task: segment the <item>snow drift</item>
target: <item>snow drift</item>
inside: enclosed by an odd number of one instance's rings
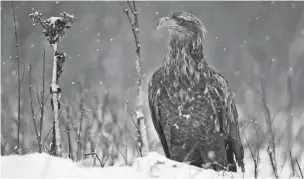
[[[83,162],[76,163],[68,159],[53,156],[43,153],[44,154],[34,153],[21,156],[17,155],[5,156],[1,157],[1,177],[36,177],[40,178],[47,177],[69,177],[86,178],[90,177],[117,178],[192,178],[196,179],[200,178],[254,178],[253,172],[254,168],[249,155],[245,155],[245,162],[246,172],[243,176],[242,172],[234,173],[223,171],[219,172],[209,169],[203,169],[192,166],[185,163],[181,163],[167,159],[167,158],[155,152],[150,152],[146,157],[138,158],[133,161],[131,166],[114,166],[102,168],[98,167],[88,167],[84,166]],[[261,161],[259,169],[259,177],[271,177],[272,175],[271,166],[268,164],[269,160],[266,152],[262,152],[260,157]],[[286,167],[283,168],[279,172],[280,177],[290,177],[291,171]]]

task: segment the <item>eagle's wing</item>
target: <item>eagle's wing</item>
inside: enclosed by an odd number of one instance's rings
[[[158,86],[159,78],[158,72],[160,71],[156,71],[152,76],[152,77],[149,82],[148,91],[148,98],[151,115],[151,116],[153,123],[154,126],[159,137],[164,151],[167,158],[170,158],[170,155],[168,146],[163,129],[160,122],[159,108],[158,108],[159,106],[156,99],[157,95]]]
[[[226,120],[226,124],[225,128],[229,138],[230,136],[232,150],[234,154],[239,167],[241,167],[241,168],[244,173],[244,165],[243,161],[244,157],[244,151],[241,140],[240,135],[238,120],[238,114],[233,96],[230,93],[230,98],[229,96],[227,103],[228,103],[228,107],[229,115],[226,117],[228,117]]]
[[[244,157],[244,151],[241,140],[240,135],[238,120],[238,114],[233,95],[229,87],[228,81],[224,77],[220,72],[211,66],[211,72],[213,75],[210,87],[213,94],[217,100],[216,106],[217,110],[218,122],[220,128],[220,132],[223,132],[227,138],[229,144],[237,162],[239,167],[244,171],[244,165],[243,161]]]

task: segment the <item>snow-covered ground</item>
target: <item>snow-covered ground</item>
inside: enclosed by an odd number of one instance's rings
[[[167,159],[163,156],[155,152],[150,152],[147,156],[135,159],[132,164],[132,166],[117,166],[101,168],[93,167],[86,167],[79,163],[75,163],[68,159],[51,156],[47,154],[41,154],[35,153],[22,156],[14,155],[1,157],[1,177],[36,177],[40,178],[45,177],[75,177],[80,178],[85,177],[128,178],[244,178],[253,178],[253,168],[250,156],[246,156],[245,165],[246,163],[246,172],[243,177],[243,173],[217,172],[210,169],[201,169],[184,163],[180,163]],[[260,177],[271,177],[271,170],[267,153],[261,152]],[[291,172],[286,166],[281,172],[279,171],[280,177],[290,177]]]

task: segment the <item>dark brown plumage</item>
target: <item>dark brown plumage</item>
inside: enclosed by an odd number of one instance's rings
[[[233,96],[227,81],[221,73],[210,65],[209,65],[204,57],[203,48],[204,39],[207,32],[203,24],[197,17],[185,12],[175,12],[167,17],[161,18],[158,23],[158,28],[167,27],[170,34],[170,39],[168,52],[161,67],[155,72],[150,79],[148,93],[150,110],[154,126],[158,134],[166,156],[168,158],[178,161],[188,162],[193,165],[201,167],[210,164],[216,170],[220,170],[228,166],[230,171],[236,171],[235,160],[244,172],[244,165],[243,161],[244,153],[240,138],[238,122],[238,115]]]

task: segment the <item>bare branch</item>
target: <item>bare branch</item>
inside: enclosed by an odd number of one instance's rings
[[[68,138],[68,155],[69,159],[72,159],[73,161],[72,150],[71,140],[70,131],[69,122],[67,122],[66,125],[67,134]]]
[[[255,172],[254,175],[256,179],[258,178],[258,163],[254,156],[254,155],[248,140],[244,131],[242,129],[243,133],[243,134],[245,138],[251,154],[252,160],[253,158]]]
[[[141,76],[140,55],[140,51],[139,34],[139,30],[138,13],[136,9],[135,3],[133,0],[133,6],[134,12],[132,9],[131,3],[127,2],[133,14],[134,18],[134,23],[131,19],[129,12],[130,11],[121,4],[123,3],[120,3],[121,6],[130,24],[133,34],[135,42],[136,68],[136,72],[137,98],[137,103],[138,111],[137,109],[136,114],[137,124],[136,122],[138,137],[138,141],[137,142],[141,156],[144,154],[145,155],[149,152],[146,131],[146,127],[144,121],[143,102],[142,87],[141,80]]]
[[[293,160],[292,153],[293,152],[289,151],[290,159],[291,162],[292,174],[291,174],[294,178],[295,174],[294,161]]]
[[[21,86],[20,71],[20,66],[19,49],[18,38],[16,21],[15,12],[14,3],[12,0],[12,5],[11,3],[13,13],[14,25],[15,40],[17,57],[17,68],[18,86],[18,111],[17,128],[17,149],[20,155],[20,150],[18,150],[20,146],[20,113],[21,103],[20,90]]]
[[[43,123],[44,115],[44,106],[40,105],[41,109],[40,110],[40,125],[39,142],[39,152],[42,153],[42,142],[41,144],[42,134]],[[45,50],[43,47],[43,69],[42,82],[42,86],[41,101],[43,101],[45,105],[46,101],[44,102],[45,96]]]
[[[126,144],[125,149],[125,154],[127,158],[128,155],[128,143],[127,139],[128,139],[126,134],[127,132],[127,123],[126,119],[127,117],[127,110],[128,102],[129,101],[125,100],[125,104],[124,115],[125,131],[125,133],[126,139],[125,137],[126,142],[125,140],[126,143],[125,146]]]
[[[90,152],[92,153],[85,153],[84,156],[92,155],[96,156],[96,157],[98,160],[101,166],[102,167],[103,167],[103,163],[101,161],[99,157],[95,152]]]
[[[104,162],[103,161],[102,167],[104,167],[110,155],[108,155]]]
[[[45,138],[44,139],[41,145],[43,145],[46,140],[54,127],[53,124]],[[58,116],[59,117],[61,113],[63,108],[61,108],[61,109]],[[46,99],[46,101],[47,101],[47,100]]]
[[[81,111],[80,123],[78,133],[77,142],[76,157],[77,162],[79,158],[80,141],[80,137],[82,126],[83,120],[83,116],[85,111],[83,108]]]
[[[126,158],[119,149],[120,154],[121,154],[125,161],[125,164],[129,166],[129,164]]]
[[[4,143],[3,147],[1,151],[1,155],[3,156],[5,152],[6,146],[8,142],[9,141],[5,140]]]
[[[134,144],[136,150],[138,154],[139,156],[140,154],[140,152],[134,138],[131,134],[129,130],[128,132]]]
[[[38,143],[39,141],[39,136],[36,123],[36,116],[34,115],[34,111],[32,99],[32,90],[31,75],[31,65],[30,63],[29,70],[29,88],[30,100],[31,110],[33,122],[36,135],[37,139]],[[38,110],[37,113],[38,115]]]
[[[304,177],[301,169],[297,159],[295,160],[299,170],[302,178],[304,179]]]
[[[134,10],[130,2],[131,1],[127,1],[127,3],[132,13],[134,14]]]
[[[37,83],[35,84],[36,88],[36,96],[39,106],[39,108],[41,104],[39,95],[39,91]]]
[[[278,177],[277,170],[275,164],[275,162],[273,156],[273,151],[268,145],[267,152],[269,156],[272,168],[274,174],[277,179]]]

